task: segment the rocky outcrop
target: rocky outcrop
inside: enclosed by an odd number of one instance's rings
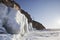
[[[0,3],[2,3],[6,5],[6,6],[13,7],[13,2],[10,0],[1,0]]]
[[[36,21],[32,20],[33,29],[34,28],[38,29],[36,30],[42,30],[46,28],[40,23]]]
[[[46,28],[40,23],[36,21],[32,20],[31,16],[29,15],[31,14],[29,14],[25,11],[22,9],[21,8],[21,13],[25,15],[28,19],[28,23],[31,22],[32,23],[32,27],[35,28],[37,29],[35,30],[42,30]]]
[[[20,10],[20,5],[17,4],[19,3],[17,3],[13,0],[0,0],[0,4],[1,3],[5,4],[8,8],[9,7]]]

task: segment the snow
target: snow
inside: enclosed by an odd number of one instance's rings
[[[28,33],[27,33],[22,37],[21,38],[20,34],[13,34],[15,35],[7,34],[0,34],[0,40],[59,40],[60,38],[60,31],[32,31]]]
[[[35,32],[30,32],[24,35],[25,36],[21,39],[24,40],[59,40],[60,38],[60,31],[33,31]]]

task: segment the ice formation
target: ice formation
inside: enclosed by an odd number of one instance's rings
[[[8,7],[3,4],[2,3],[0,4],[0,33],[4,32],[3,33],[8,33],[6,34],[7,37],[7,34],[10,34],[11,36],[13,36],[13,39],[15,37],[15,39],[14,40],[16,39],[17,40],[17,39],[20,39],[21,36],[23,36],[26,33],[28,32],[28,22],[27,22],[29,20],[27,19],[24,14],[21,14],[21,12],[19,10],[15,10],[15,9]],[[8,8],[10,11],[8,11]],[[3,25],[4,25],[4,26]],[[6,29],[5,29],[6,28]],[[13,35],[12,34],[13,34]],[[15,34],[15,35],[14,35]],[[13,35],[14,35],[14,36]],[[0,37],[1,37],[1,36]],[[3,39],[2,39],[3,40]],[[8,39],[7,40],[8,40]]]

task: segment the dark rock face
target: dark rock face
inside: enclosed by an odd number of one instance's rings
[[[20,5],[13,0],[0,0],[0,3],[2,3],[9,7],[20,10]]]
[[[13,2],[10,0],[1,0],[0,3],[2,3],[6,5],[6,6],[13,7]]]
[[[38,29],[36,30],[42,30],[46,28],[40,23],[36,21],[32,20],[33,29],[34,28]]]
[[[28,23],[31,22],[32,22],[33,29],[34,28],[38,29],[36,30],[42,30],[46,28],[40,23],[33,20],[32,19],[30,15],[31,14],[29,14],[25,11],[22,9],[21,8],[21,13],[25,15],[28,19]]]
[[[21,10],[21,8],[19,4],[14,1],[12,1],[13,7],[14,9],[22,11]]]
[[[30,14],[29,14],[25,11],[22,9],[21,8],[21,13],[25,15],[27,17],[28,21],[29,22],[27,23],[32,22],[32,18],[31,18]]]

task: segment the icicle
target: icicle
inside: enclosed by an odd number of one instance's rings
[[[29,32],[32,31],[33,31],[32,23],[27,24],[29,25],[28,28]]]

